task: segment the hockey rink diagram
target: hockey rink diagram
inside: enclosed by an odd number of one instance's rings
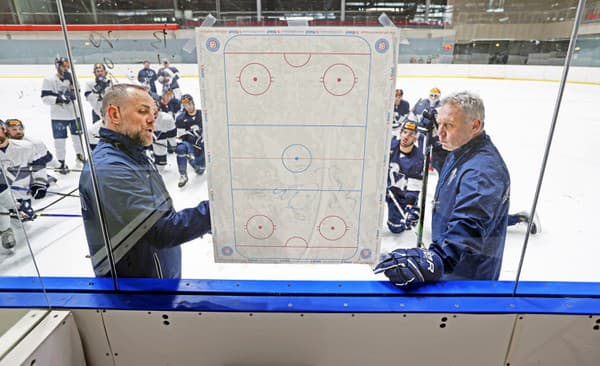
[[[385,128],[370,131],[369,122],[375,122],[370,113],[374,73],[373,60],[379,54],[392,67],[393,55],[389,54],[391,40],[375,35],[370,41],[352,32],[338,31],[325,36],[317,32],[289,34],[277,30],[264,34],[237,34],[227,37],[208,33],[199,43],[205,47],[203,66],[208,70],[215,70],[213,64],[223,63],[221,79],[224,101],[222,110],[211,108],[211,97],[215,82],[206,82],[203,97],[208,109],[209,121],[217,121],[207,129],[223,128],[228,150],[219,152],[227,156],[228,171],[224,170],[222,176],[229,179],[229,191],[221,191],[223,195],[230,195],[231,207],[226,218],[213,220],[219,233],[214,238],[216,259],[226,261],[372,262],[378,249],[378,239],[376,229],[361,237],[364,214],[378,216],[382,206],[370,202],[368,207],[363,206],[367,190],[363,178],[370,173],[365,164],[369,143],[384,153]],[[389,77],[379,68],[376,85],[385,90],[393,87]],[[368,142],[369,133],[381,134],[379,140]],[[368,186],[372,197],[382,187]],[[385,154],[380,154],[377,165],[382,165]],[[376,115],[384,116],[383,103]],[[209,147],[214,157],[220,154]]]

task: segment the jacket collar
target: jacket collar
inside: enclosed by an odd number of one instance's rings
[[[484,130],[482,133],[475,137],[465,144],[453,151],[452,150],[452,155],[457,156],[462,156],[463,154],[464,153],[481,144],[483,141],[488,139],[487,135]]]
[[[135,142],[128,137],[120,133],[101,127],[99,131],[100,137],[105,140],[109,142],[115,142],[119,144],[125,151],[134,156],[141,155],[145,156],[144,152],[146,147],[140,144]]]

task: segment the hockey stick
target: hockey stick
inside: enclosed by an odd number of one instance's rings
[[[36,218],[39,217],[69,217],[80,218],[83,216],[80,214],[70,214],[48,213],[38,213],[36,212],[34,217],[31,219],[23,220],[26,221],[31,221]],[[0,215],[4,215],[4,216],[8,215],[12,218],[17,219],[21,219],[21,218],[17,213],[5,212],[0,212]]]
[[[422,185],[421,189],[420,206],[420,214],[418,223],[417,228],[417,246],[420,248],[425,248],[422,238],[423,238],[423,232],[425,212],[427,189],[429,170],[431,151],[431,146],[430,142],[431,136],[431,131],[428,130],[424,140],[424,147],[425,151],[424,158],[424,168]]]
[[[60,196],[70,197],[74,197],[79,198],[79,195],[77,195],[70,193],[66,193],[50,191],[46,191],[47,194],[52,194]],[[11,186],[11,189],[19,191],[23,191],[29,193],[31,193],[31,190],[26,188],[20,187]]]
[[[36,210],[36,212],[44,211],[46,209],[50,207],[67,197],[71,197],[69,196],[65,195],[48,204],[40,209]],[[78,188],[76,188],[69,192],[67,193],[71,194],[78,190]]]

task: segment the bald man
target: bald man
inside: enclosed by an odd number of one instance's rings
[[[181,278],[181,250],[179,245],[210,232],[211,227],[208,201],[202,201],[195,207],[177,211],[173,207],[170,196],[154,163],[147,156],[144,149],[152,143],[157,107],[145,88],[137,85],[117,84],[108,90],[103,100],[102,111],[106,125],[99,130],[100,140],[92,154],[102,216],[106,225],[102,228],[89,165],[85,165],[80,178],[79,187],[81,194],[82,214],[93,266],[97,276],[111,276],[113,270],[106,248],[103,232],[107,231],[117,277]]]

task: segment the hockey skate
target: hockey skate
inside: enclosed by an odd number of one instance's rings
[[[194,166],[194,171],[195,169],[196,174],[201,175],[203,175],[205,171],[206,168],[203,166]]]
[[[82,154],[76,154],[76,157],[77,161],[82,163],[82,164],[86,162],[86,159],[84,155]]]
[[[184,174],[180,175],[180,178],[178,183],[178,187],[182,187],[185,186],[188,181],[188,177],[187,174]]]
[[[16,240],[12,228],[7,228],[9,229],[0,232],[0,240],[2,241],[2,245],[5,249],[9,250],[13,249],[16,245]]]
[[[55,168],[55,171],[63,175],[65,175],[69,173],[70,171],[64,160],[59,160],[60,166],[57,168]]]
[[[37,216],[31,205],[31,200],[29,199],[18,199],[17,202],[19,203],[18,212],[19,217],[21,221],[31,221],[38,217]]]

